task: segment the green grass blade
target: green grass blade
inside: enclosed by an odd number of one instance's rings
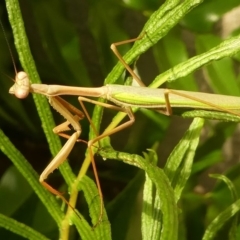
[[[140,214],[135,214],[140,204],[135,204],[138,197],[139,191],[141,191],[142,186],[144,182],[144,173],[142,172],[138,172],[136,176],[128,182],[127,186],[124,189],[116,198],[107,205],[107,210],[109,219],[111,223],[112,235],[112,239],[117,240],[126,239],[128,235],[129,226],[136,222],[135,221],[139,222]],[[136,231],[133,231],[133,237],[136,237]],[[131,218],[134,213],[134,217],[133,215],[134,220]],[[121,228],[118,227],[121,226]],[[140,230],[139,233],[140,235]]]
[[[15,45],[18,52],[20,61],[26,73],[27,72],[32,83],[39,83],[41,82],[36,69],[35,64],[30,51],[28,40],[26,35],[19,5],[17,0],[8,0],[6,2],[9,19],[10,23],[12,27],[15,41]],[[40,118],[42,123],[42,126],[48,142],[50,150],[53,156],[57,154],[61,148],[60,138],[54,134],[52,130],[55,126],[49,104],[48,103],[46,97],[37,94],[33,94],[34,101]],[[74,182],[74,176],[70,168],[69,164],[65,161],[59,168],[61,173],[69,186],[70,185]],[[69,225],[67,220],[62,222],[65,226]],[[67,229],[63,225],[62,229]],[[79,221],[75,217],[74,220]],[[61,231],[62,234],[65,230],[63,232]]]
[[[102,150],[100,153],[102,157],[107,158],[119,160],[134,166],[136,166],[142,169],[147,173],[149,177],[156,187],[158,196],[161,202],[162,219],[159,221],[162,221],[161,239],[168,240],[172,240],[177,239],[178,233],[178,219],[177,215],[178,209],[176,204],[173,190],[168,179],[163,170],[155,166],[150,162],[147,161],[143,158],[138,155],[136,155],[120,152],[107,150],[107,151]]]
[[[48,240],[48,238],[47,238],[38,232],[26,225],[22,223],[20,223],[13,219],[8,217],[1,214],[0,215],[0,226],[23,237],[27,239],[36,240]]]
[[[148,20],[143,29],[142,34],[145,33],[142,39],[138,40],[131,49],[124,57],[124,60],[129,64],[133,63],[140,55],[146,51],[169,32],[171,28],[175,26],[180,20],[182,18],[192,9],[198,5],[203,1],[201,0],[195,0],[191,1],[187,0],[177,6],[176,6],[179,1],[169,1],[167,2],[155,12],[152,14],[150,19]],[[125,69],[122,63],[118,62],[118,63],[109,74],[105,80],[104,85],[108,84],[112,84],[116,82],[116,81],[121,75]],[[102,115],[102,108],[96,105],[92,116],[92,120],[96,127],[96,129],[100,129],[100,123],[99,119],[101,119]],[[89,135],[90,139],[94,136],[94,132],[91,130]],[[173,9],[169,11],[169,9]]]
[[[48,210],[48,211],[60,227],[61,219],[63,218],[63,214],[60,209],[59,205],[56,200],[54,196],[51,194],[39,184],[38,177],[37,173],[36,173],[28,162],[23,156],[14,146],[4,134],[0,129],[0,146],[1,150],[13,163],[17,168],[19,171],[25,178],[34,190]]]
[[[177,6],[171,8],[177,3],[173,1],[171,2],[166,2],[166,4],[161,7],[151,15],[150,19],[148,20],[143,28],[142,32],[140,36],[144,34],[143,38],[137,41],[128,53],[123,57],[128,64],[132,64],[140,55],[146,51],[167,34],[188,12],[202,2],[202,0],[190,0],[192,1],[187,0]],[[125,69],[123,65],[119,62],[110,73],[105,80],[105,84],[113,84],[119,77]],[[169,11],[167,10],[172,9]]]
[[[218,231],[227,223],[229,219],[239,213],[240,209],[240,200],[238,200],[232,204],[226,209],[219,214],[208,226],[206,230],[202,239],[204,240],[208,240],[215,239],[215,237]]]
[[[182,191],[186,184],[186,183],[190,176],[193,162],[195,154],[199,141],[200,134],[204,123],[204,120],[200,118],[195,118],[189,128],[186,132],[183,137],[180,141],[176,146],[170,155],[166,164],[164,170],[170,181],[174,189],[175,193],[176,201],[180,199]]]
[[[213,178],[215,178],[223,181],[227,186],[231,193],[233,201],[237,201],[239,197],[238,196],[238,192],[237,192],[235,187],[232,181],[225,176],[220,174],[210,174],[209,176]]]
[[[240,51],[240,37],[238,34],[238,36],[230,38],[224,41],[217,46],[213,48],[206,52],[191,58],[184,62],[177,65],[161,74],[156,77],[150,86],[152,88],[156,88],[162,85],[166,81],[170,82],[178,79],[179,78],[184,77],[201,67],[213,61],[219,60],[226,57],[232,56],[238,52]]]
[[[26,35],[19,5],[17,0],[7,0],[6,3],[9,18],[13,31],[15,41],[15,45],[19,55],[19,58],[24,69],[26,73],[27,72],[32,83],[41,83],[36,67],[29,48],[28,40]],[[52,131],[55,125],[53,120],[51,111],[48,103],[46,97],[37,94],[33,94],[34,101],[40,118],[42,123],[42,126],[48,142],[49,143],[49,147],[53,156],[57,154],[61,148],[61,144],[59,139]],[[59,168],[64,177],[69,185],[74,179],[74,177],[67,162],[64,162]]]
[[[160,239],[161,237],[161,231],[162,225],[161,218],[162,220],[161,205],[161,200],[159,197],[159,195],[155,195],[156,189],[152,181],[148,176],[148,174],[144,174],[146,179],[144,185],[143,196],[143,200],[142,221],[142,238],[147,240],[148,239]],[[153,165],[157,165],[158,159],[157,155],[156,155],[155,151],[149,151],[148,155],[144,154],[146,161],[150,161]]]
[[[100,239],[98,240],[105,239],[111,239],[111,232],[110,223],[109,223],[105,209],[103,209],[103,215],[101,220],[99,222],[101,204],[97,187],[93,180],[92,180],[86,176],[84,176],[79,183],[79,190],[83,190],[85,198],[89,207],[90,216],[92,221],[93,227],[90,228],[88,232],[86,232],[83,239],[89,239],[89,233],[93,234],[93,238],[90,239]],[[81,226],[81,221],[80,224]]]
[[[238,198],[238,193],[232,181],[225,176],[220,174],[210,174],[209,176],[213,178],[215,178],[223,181],[227,186],[231,194],[233,201],[238,201],[239,197]],[[238,238],[236,238],[236,237],[238,225],[239,214],[236,214],[233,219],[232,224],[231,222],[231,226],[228,236],[229,234],[229,239],[233,240]]]

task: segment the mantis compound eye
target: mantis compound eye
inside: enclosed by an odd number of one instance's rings
[[[15,78],[15,82],[13,86],[9,89],[9,93],[12,94],[14,94],[17,98],[22,99],[27,97],[29,93],[30,89],[30,82],[28,76],[25,72],[22,71],[18,73],[17,74]]]

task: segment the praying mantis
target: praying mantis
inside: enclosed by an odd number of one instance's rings
[[[127,122],[123,123],[112,130],[103,133],[88,142],[93,166],[95,166],[92,148],[94,144],[103,138],[130,126],[134,123],[135,119],[132,108],[137,107],[156,109],[167,115],[171,115],[176,108],[182,110],[187,109],[204,110],[220,112],[225,112],[239,117],[239,108],[240,98],[236,97],[225,96],[183,91],[164,89],[152,89],[146,87],[125,62],[119,54],[117,54],[120,60],[127,69],[139,83],[140,87],[116,85],[109,85],[98,88],[88,88],[38,84],[30,84],[28,76],[25,72],[19,72],[16,77],[14,86],[9,90],[10,94],[14,94],[18,98],[26,98],[29,92],[41,94],[48,97],[50,103],[67,121],[61,126],[54,129],[55,132],[69,139],[61,150],[43,172],[40,177],[40,182],[49,190],[53,193],[59,195],[59,193],[45,182],[45,180],[51,172],[55,169],[65,160],[75,144],[79,139],[81,132],[81,127],[78,121],[82,119],[84,114],[80,111],[59,97],[61,95],[77,95],[80,103],[82,106],[82,101],[86,101],[116,110],[124,112],[128,115],[129,119]],[[116,105],[103,103],[85,98],[86,97],[102,97]],[[61,132],[66,129],[70,124],[75,131],[70,137]],[[96,178],[97,183],[101,200],[103,205],[102,195],[98,179]],[[116,54],[116,44],[112,44],[112,48]],[[93,168],[96,176],[96,167]]]
[[[172,110],[173,111],[178,108],[177,107],[175,108],[172,103],[172,105],[171,105],[170,103],[170,109],[169,107],[170,111]],[[174,95],[174,93],[170,94],[172,93],[168,94],[169,98],[171,98],[171,96],[175,96],[175,97],[179,95]],[[166,106],[166,104],[165,106],[164,104],[163,111],[167,112],[166,109],[167,111]],[[230,110],[234,112],[238,110]],[[141,98],[142,96],[143,95],[139,96],[137,96]],[[182,108],[178,107],[180,108],[178,109],[184,109]],[[197,106],[196,109],[198,109]],[[167,89],[166,92],[167,94]],[[224,106],[223,109],[224,111]],[[214,108],[213,106],[212,108]]]
[[[188,109],[212,111],[217,112],[223,112],[240,117],[240,111],[239,109],[240,101],[239,97],[212,94],[195,92],[183,91],[167,89],[153,89],[146,87],[126,63],[118,52],[116,46],[123,42],[112,45],[111,47],[116,55],[134,78],[136,79],[140,86],[108,85],[96,88],[73,87],[69,86],[38,84],[30,84],[28,76],[25,72],[19,72],[16,76],[14,85],[10,88],[9,93],[14,95],[20,99],[27,97],[29,92],[43,95],[48,97],[50,105],[60,113],[67,121],[53,130],[55,132],[64,137],[68,138],[67,142],[57,155],[47,167],[40,176],[39,181],[50,191],[55,194],[60,195],[60,193],[47,184],[45,180],[51,172],[57,168],[68,156],[74,145],[79,139],[81,132],[81,127],[79,122],[84,116],[82,112],[58,96],[63,95],[71,95],[78,96],[78,99],[88,119],[90,120],[82,101],[100,105],[104,107],[123,112],[128,115],[129,120],[121,124],[110,131],[107,131],[88,141],[88,146],[99,192],[101,200],[101,208],[100,217],[102,214],[103,198],[94,160],[92,148],[94,144],[103,138],[118,132],[128,127],[134,123],[135,119],[132,109],[136,107],[157,110],[166,115],[172,115],[175,109],[184,110]],[[71,125],[75,131],[70,137],[62,132],[69,129],[67,125]],[[85,97],[104,98],[113,104],[99,102]],[[133,39],[124,42],[135,41],[139,39]]]

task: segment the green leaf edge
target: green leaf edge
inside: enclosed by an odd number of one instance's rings
[[[28,226],[13,219],[2,214],[0,214],[0,226],[8,230],[28,239],[37,240],[47,240],[50,238],[47,238],[38,232]]]

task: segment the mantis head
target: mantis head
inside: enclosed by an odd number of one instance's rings
[[[17,98],[22,99],[27,97],[29,93],[30,89],[30,82],[27,73],[26,73],[22,71],[16,74],[15,81],[14,85],[9,89],[9,93],[12,94],[14,94]]]

